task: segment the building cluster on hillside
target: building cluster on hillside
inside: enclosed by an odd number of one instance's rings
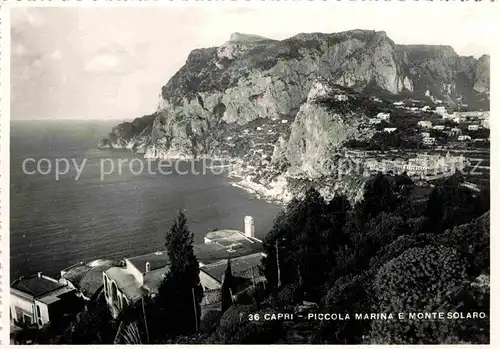
[[[483,129],[489,129],[489,111],[451,112],[443,105],[438,105],[433,109],[427,105],[422,106],[422,102],[415,100],[392,102],[396,108],[405,109],[415,112],[423,111],[426,114],[421,114],[422,119],[417,122],[417,126],[414,131],[421,136],[421,144],[428,147],[435,146],[444,141],[449,142],[461,142],[484,143],[489,141],[488,137],[481,136],[474,132]],[[384,122],[391,123],[391,114],[388,112],[380,112],[368,119],[369,126],[375,126]],[[385,133],[393,133],[399,129],[393,126],[391,126],[378,129]],[[436,121],[437,115],[441,116],[442,122]],[[456,126],[450,125],[449,121],[452,121]]]
[[[450,114],[446,111],[445,107],[437,107],[435,112],[443,116],[442,117],[443,121],[450,120],[458,125],[454,127],[444,124],[438,124],[434,125],[430,120],[420,120],[417,125],[422,129],[432,129],[443,133],[450,137],[456,137],[456,141],[463,142],[472,141],[476,143],[479,142],[484,142],[488,139],[480,138],[471,139],[473,138],[471,136],[463,133],[469,131],[477,131],[483,129],[489,129],[489,112],[454,112]],[[435,137],[431,137],[430,132],[422,130],[421,134],[422,136],[422,143],[425,145],[433,145],[437,144],[437,140]]]
[[[414,157],[406,160],[401,158],[391,160],[385,159],[371,159],[365,162],[366,175],[371,175],[377,172],[384,172],[382,173],[392,172],[396,174],[400,174],[406,172],[408,176],[420,179],[426,179],[438,177],[446,177],[464,169],[467,165],[467,160],[462,156],[451,156],[448,152],[446,156],[426,154],[418,154]]]
[[[373,125],[375,124],[379,124],[383,121],[387,121],[386,122],[390,121],[390,113],[384,113],[380,112],[374,117],[369,119],[369,124]]]
[[[61,271],[58,280],[39,273],[29,277],[21,277],[13,282],[10,289],[11,331],[25,327],[35,327],[40,329],[49,324],[74,315],[81,310],[83,304],[103,293],[111,315],[116,319],[127,305],[132,304],[146,297],[156,298],[162,281],[169,270],[170,262],[166,251],[160,251],[138,256],[124,258],[120,261],[98,260],[87,264],[79,263]],[[200,279],[204,292],[201,315],[213,308],[220,307],[223,276],[229,263],[231,263],[231,272],[238,282],[233,285],[232,291],[234,297],[245,290],[265,281],[259,266],[264,255],[262,242],[255,237],[254,218],[246,215],[244,222],[245,231],[233,230],[216,230],[205,235],[204,243],[194,245],[194,250],[200,264]]]

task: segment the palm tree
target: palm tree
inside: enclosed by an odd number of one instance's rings
[[[114,340],[114,344],[142,344],[141,334],[138,325],[136,321],[130,322],[126,324],[123,320],[119,326],[117,333]]]

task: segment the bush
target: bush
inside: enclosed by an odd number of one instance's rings
[[[288,284],[278,291],[276,298],[277,302],[280,307],[284,307],[292,305],[293,306],[297,304],[300,300],[299,290],[299,286],[295,284]]]
[[[384,264],[392,259],[397,257],[408,249],[417,245],[417,240],[415,236],[407,235],[402,235],[397,237],[393,242],[384,247],[371,259],[370,264],[371,268],[380,268]]]
[[[436,238],[442,244],[451,247],[455,247],[461,256],[467,263],[467,270],[469,275],[473,277],[478,276],[481,272],[489,270],[490,262],[490,221],[488,213],[469,223],[458,226],[447,230]],[[461,244],[456,244],[458,240]]]
[[[350,274],[339,278],[335,283],[328,291],[322,302],[322,306],[323,312],[344,314],[348,313],[352,315],[357,312],[364,313],[369,313],[373,303],[370,299],[370,292],[372,285],[372,275],[364,271],[362,274],[354,275]],[[370,322],[362,320],[356,320],[353,315],[350,320],[337,322],[325,321],[321,322],[319,332],[321,340],[331,343],[354,344],[361,343],[363,334],[368,331]]]
[[[374,292],[378,311],[396,314],[401,312],[406,314],[410,311],[419,312],[443,312],[452,311],[456,309],[453,299],[463,288],[467,282],[464,264],[455,250],[447,247],[430,245],[423,248],[411,248],[382,266],[375,277],[374,286]],[[403,320],[396,319],[391,321],[373,321],[370,338],[372,343],[411,344],[423,344],[459,342],[456,325],[459,321],[450,321],[446,319],[429,321],[413,320],[407,318]]]
[[[205,334],[212,334],[217,328],[221,318],[222,314],[220,311],[217,311],[213,310],[215,311],[210,311],[201,319],[200,324],[200,332],[204,333]]]
[[[274,311],[271,309],[257,310],[256,307],[248,305],[233,305],[222,315],[219,327],[216,334],[217,341],[226,344],[272,344],[281,334],[281,322],[277,321],[263,321],[264,314],[269,314]]]

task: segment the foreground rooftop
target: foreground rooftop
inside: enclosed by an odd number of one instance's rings
[[[57,301],[60,297],[69,292],[73,292],[74,288],[65,283],[46,276],[40,273],[26,277],[22,277],[14,281],[11,285],[11,289],[19,292],[25,296],[31,297],[39,300],[44,303],[49,304]]]
[[[255,253],[253,254],[239,257],[230,261],[231,265],[231,271],[233,276],[248,278],[257,277],[261,275],[258,268],[264,255],[261,253]],[[222,279],[227,267],[228,260],[221,260],[211,264],[203,266],[199,269],[201,270],[222,284]]]
[[[86,264],[81,262],[61,271],[61,281],[65,280],[70,281],[72,285],[80,290],[86,297],[91,298],[96,294],[103,285],[102,280],[102,272],[114,266],[118,266],[120,264],[116,261],[108,260],[96,260]]]

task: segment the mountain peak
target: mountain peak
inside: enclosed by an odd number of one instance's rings
[[[480,62],[489,64],[490,62],[490,55],[486,54],[481,55],[478,59],[479,62],[480,60]]]
[[[230,39],[229,41],[234,42],[236,41],[241,42],[252,42],[265,40],[269,40],[268,38],[257,35],[252,34],[248,34],[236,32],[235,32],[231,34]]]

